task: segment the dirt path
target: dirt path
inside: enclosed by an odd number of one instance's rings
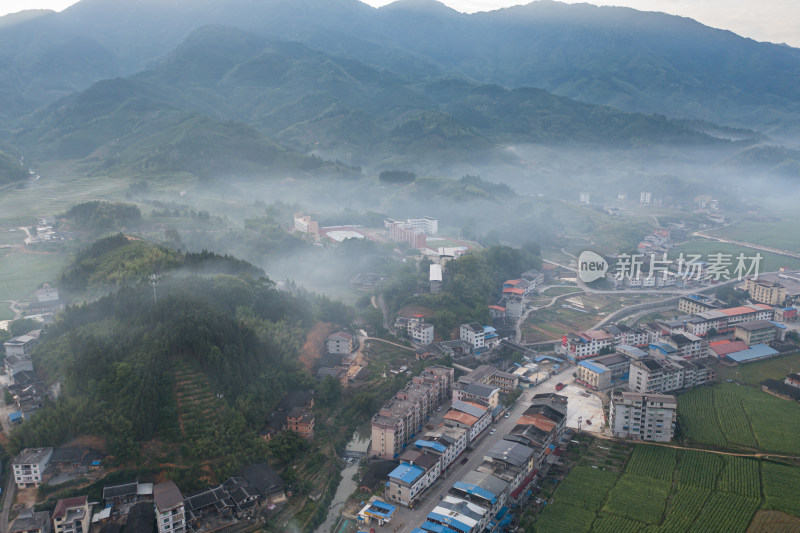
[[[388,344],[404,349],[414,352],[416,351],[414,348],[395,343],[381,338],[371,337],[366,337],[365,340],[382,342]]]
[[[800,457],[796,456],[776,454],[774,453],[741,453],[690,447],[671,444],[646,441],[635,441],[635,444],[640,444],[664,447],[676,449],[709,453],[720,455],[753,458],[772,458],[789,459],[793,461],[800,461]],[[593,433],[592,436],[605,440],[630,444],[633,441]]]

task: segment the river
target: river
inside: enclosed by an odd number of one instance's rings
[[[332,529],[339,521],[344,504],[347,499],[357,488],[356,482],[352,479],[358,471],[359,461],[351,460],[347,464],[341,473],[342,479],[338,486],[330,507],[326,518],[322,525],[317,528],[315,533],[330,533]],[[368,437],[361,436],[358,432],[354,432],[353,436],[345,449],[349,451],[362,452],[367,452],[370,441]]]

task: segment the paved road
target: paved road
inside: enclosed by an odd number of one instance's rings
[[[15,486],[13,473],[9,473],[6,487],[3,492],[3,505],[2,512],[0,515],[0,531],[8,531],[9,515],[14,498]]]
[[[459,480],[468,472],[475,469],[483,462],[484,454],[497,442],[514,427],[517,420],[528,406],[533,395],[541,393],[554,392],[557,380],[551,379],[539,385],[525,390],[520,398],[511,409],[511,416],[507,418],[502,418],[497,422],[489,425],[470,445],[474,451],[462,453],[447,470],[446,474],[442,476],[423,494],[421,503],[413,510],[402,507],[398,510],[391,523],[375,530],[377,531],[404,533],[409,533],[424,522],[424,518],[436,507],[440,500],[440,495],[445,495],[455,482]],[[561,380],[565,383],[572,381],[572,377],[564,376]],[[462,465],[461,461],[465,455],[469,457],[467,463]],[[497,428],[494,435],[489,434],[490,428]]]

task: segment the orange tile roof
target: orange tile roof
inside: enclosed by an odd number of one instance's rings
[[[519,288],[504,288],[502,292],[504,293],[523,294],[524,294],[524,290]]]
[[[735,308],[720,309],[719,311],[724,314],[728,316],[736,316],[756,312],[759,310],[768,310],[772,307],[762,304],[756,304],[751,307],[747,306],[733,307]],[[753,307],[758,308],[753,310]]]
[[[520,283],[521,283],[522,280],[520,279],[515,279],[513,280],[508,280],[504,282],[504,285],[516,285]]]
[[[522,415],[517,422],[518,425],[532,425],[547,432],[551,432],[556,426],[556,422],[553,421],[541,414],[536,414],[532,415]]]
[[[502,311],[505,311],[506,309],[506,308],[501,306],[495,305],[489,305],[488,308],[491,309]]]
[[[459,422],[468,426],[474,426],[479,419],[476,417],[463,412],[450,410],[444,416],[445,419],[453,420]]]

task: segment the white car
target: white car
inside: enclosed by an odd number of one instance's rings
[[[496,429],[495,428],[491,428],[489,433],[491,434],[489,435],[494,435],[496,433]]]

